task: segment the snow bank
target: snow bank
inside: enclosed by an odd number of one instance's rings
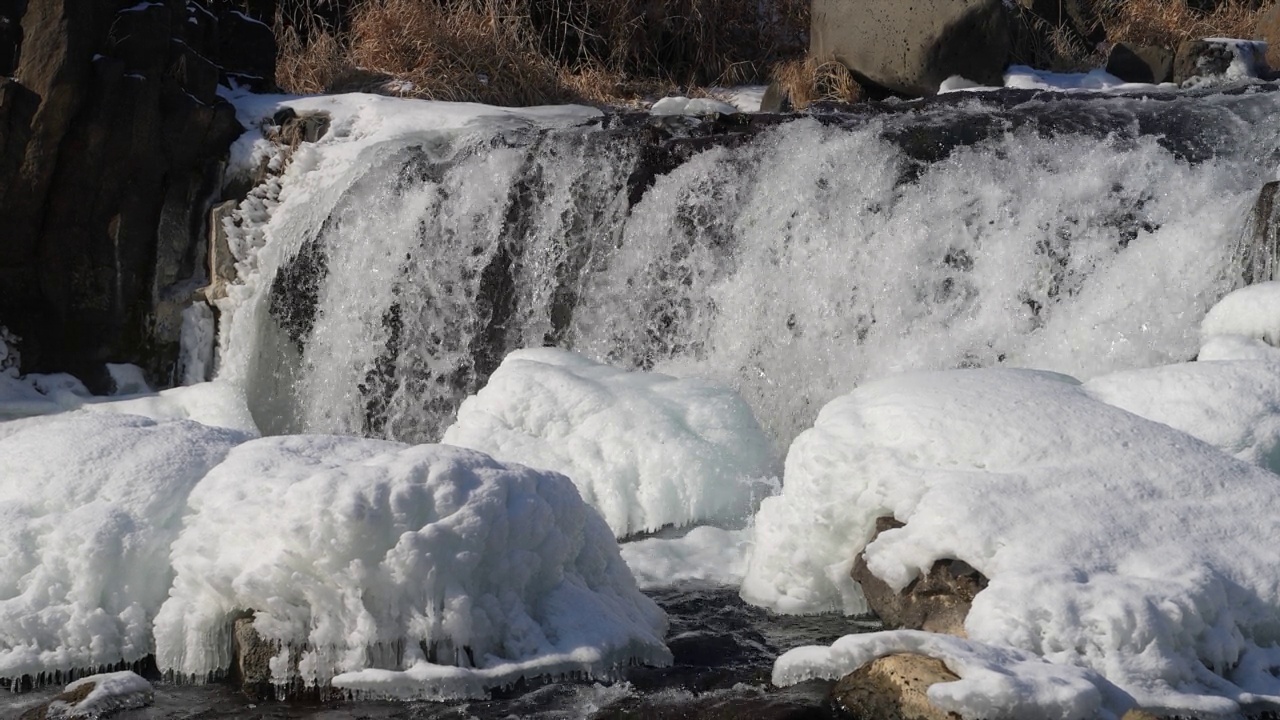
[[[906,375],[867,385],[825,406],[814,427],[797,438],[788,457],[783,495],[765,500],[756,520],[755,547],[741,593],[747,600],[785,612],[863,611],[866,604],[848,574],[853,558],[865,548],[870,570],[899,590],[941,558],[959,558],[991,579],[968,615],[966,630],[973,642],[1032,653],[1055,663],[1095,670],[1143,705],[1190,714],[1232,713],[1246,702],[1279,703],[1280,586],[1275,579],[1274,547],[1280,540],[1280,521],[1274,510],[1280,479],[1178,431],[1100,402],[1069,377],[1032,371],[976,370]],[[1017,696],[980,683],[954,689],[956,703],[1005,705]],[[869,545],[876,518],[887,514],[907,524],[884,533]],[[1062,699],[1062,715],[1074,717],[1075,700]]]
[[[260,435],[241,389],[219,381],[214,381],[169,389],[158,393],[85,403],[82,408],[90,411],[119,413],[144,416],[157,420],[188,419],[208,426],[235,429],[256,437]]]
[[[169,545],[177,535],[188,494],[202,476],[234,446],[247,438],[242,433],[185,422],[158,422],[135,416],[81,412],[0,423],[0,678],[56,670],[72,670],[140,660],[152,651],[151,620],[168,594],[173,574],[168,562]]]
[[[381,695],[433,697],[475,696],[525,677],[582,672],[600,675],[627,663],[667,664],[671,658],[662,641],[667,621],[655,604],[639,593],[607,527],[563,476],[500,463],[476,452],[444,446],[407,446],[390,442],[331,436],[295,436],[257,440],[238,447],[190,495],[190,516],[171,553],[177,579],[156,620],[156,652],[160,668],[200,678],[229,665],[229,621],[239,610],[256,610],[254,627],[264,638],[284,644],[271,669],[280,683],[296,678]],[[290,651],[301,653],[296,668],[289,668]]]
[[[654,103],[650,109],[650,114],[656,116],[688,115],[695,116],[717,114],[734,114],[741,111],[734,105],[712,98],[666,97]]]
[[[82,678],[66,686],[63,693],[73,692],[89,684],[94,686],[87,696],[73,704],[58,700],[51,701],[47,709],[46,720],[82,718],[99,718],[119,711],[144,707],[152,703],[153,689],[148,681],[130,670],[112,673],[100,674]]]
[[[661,374],[622,371],[567,351],[546,348],[513,352],[505,358],[484,389],[460,405],[457,422],[445,431],[441,442],[483,451],[501,460],[562,472],[574,481],[586,502],[600,511],[617,537],[702,521],[745,519],[765,485],[760,481],[778,474],[771,444],[744,401],[733,391],[693,379],[678,379]]]
[[[1230,293],[1209,310],[1201,325],[1201,333],[1204,338],[1227,335],[1239,335],[1260,340],[1274,347],[1280,346],[1280,282],[1274,281],[1247,286]]]

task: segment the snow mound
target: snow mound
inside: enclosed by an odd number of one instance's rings
[[[84,677],[66,686],[63,693],[70,693],[92,684],[93,688],[84,698],[73,704],[58,700],[52,701],[48,706],[46,718],[50,720],[86,718],[97,718],[124,710],[139,708],[152,704],[153,688],[149,682],[131,670]]]
[[[1280,347],[1280,280],[1247,286],[1230,293],[1209,310],[1201,325],[1201,333],[1204,338],[1227,335],[1240,335],[1260,340],[1274,347]]]
[[[0,597],[0,678],[58,670],[76,670],[141,660],[151,652],[151,621],[167,596],[173,575],[168,560],[170,542],[177,536],[189,492],[206,472],[246,436],[229,430],[208,428],[191,422],[157,422],[141,417],[80,412],[0,423]]]
[[[1198,361],[1245,360],[1280,361],[1280,348],[1273,347],[1260,340],[1240,335],[1215,335],[1204,338],[1198,356]]]
[[[699,98],[677,97],[673,96],[664,98],[654,103],[650,109],[650,114],[656,116],[666,116],[681,115],[696,116],[718,114],[734,114],[740,112],[737,106],[712,98]]]
[[[506,357],[485,388],[462,403],[456,423],[445,431],[441,442],[483,451],[499,459],[564,473],[574,481],[586,502],[599,510],[617,537],[702,521],[745,519],[766,484],[760,481],[778,474],[771,443],[740,396],[731,390],[692,379],[678,379],[661,374],[622,371],[566,351],[547,348],[516,351]]]
[[[1280,519],[1274,511],[1280,479],[1176,430],[1100,402],[1070,377],[1033,371],[977,370],[906,375],[867,385],[825,406],[814,427],[797,438],[788,457],[783,494],[764,501],[756,520],[755,546],[741,592],[746,600],[786,612],[863,611],[866,603],[848,574],[854,557],[865,549],[869,569],[898,590],[942,558],[962,559],[991,580],[975,600],[964,627],[973,641],[1032,653],[1055,663],[1092,669],[1131,695],[1138,704],[1188,714],[1232,713],[1249,702],[1279,703],[1280,584],[1276,583],[1274,548],[1280,540]],[[889,515],[907,524],[872,539],[876,517]]]
[[[1123,707],[1132,703],[1095,672],[1080,668],[1053,664],[1033,654],[1009,648],[994,647],[952,636],[904,630],[844,636],[829,647],[809,646],[790,650],[776,660],[772,682],[785,686],[817,678],[838,679],[880,657],[902,653],[920,654],[940,659],[961,680],[933,685],[927,691],[931,705],[968,718],[1029,718],[1070,720],[1099,717],[1105,692],[1110,705]]]
[[[663,644],[665,614],[638,590],[609,530],[562,475],[502,464],[482,454],[448,446],[407,446],[391,442],[328,436],[294,436],[257,440],[238,447],[191,493],[189,518],[171,553],[177,579],[156,620],[156,654],[160,668],[201,680],[230,665],[228,637],[233,616],[245,610],[255,611],[254,627],[262,637],[283,647],[271,670],[277,681],[325,684],[379,695],[436,698],[474,696],[525,677],[574,673],[604,674],[628,663],[668,664],[671,656]]]
[[[85,410],[138,415],[158,420],[188,419],[208,426],[229,428],[242,431],[256,437],[260,435],[242,391],[228,383],[213,381],[178,387],[156,393],[88,403],[83,406]]]

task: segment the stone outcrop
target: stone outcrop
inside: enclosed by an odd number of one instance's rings
[[[941,560],[935,563],[928,574],[915,580],[901,592],[896,591],[870,572],[863,555],[859,554],[851,575],[862,588],[870,608],[887,627],[913,629],[965,637],[964,622],[974,598],[987,584],[986,578],[967,564],[957,560]],[[877,534],[903,525],[890,517],[877,519]]]
[[[1253,37],[1268,43],[1268,48],[1266,59],[1271,68],[1280,69],[1280,4],[1276,4],[1266,11],[1260,14],[1256,22]]]
[[[939,660],[918,654],[899,654],[878,659],[864,666],[839,681],[832,692],[833,698],[846,710],[859,718],[875,718],[879,720],[959,720],[959,715],[942,710],[931,704],[927,697],[927,689],[935,683],[952,681],[960,679]]]
[[[169,381],[177,352],[181,311],[204,280],[204,242],[207,207],[221,193],[221,167],[230,143],[243,131],[231,105],[217,95],[218,83],[244,82],[267,88],[274,73],[274,43],[265,27],[230,7],[174,0],[138,4],[127,0],[44,0],[0,0],[0,66],[12,55],[14,80],[0,80],[0,223],[6,238],[0,245],[0,321],[21,338],[25,371],[68,371],[84,379],[94,391],[103,391],[107,383],[104,362],[130,362],[144,366],[158,385]],[[11,32],[16,15],[21,32]]]
[[[856,3],[845,0],[814,0],[812,7],[811,54],[818,62],[834,59],[846,65],[861,84],[909,96],[935,95],[941,82],[956,74],[985,85],[999,85],[1010,55],[1012,39],[1010,12],[1002,0],[921,0],[907,4],[896,0],[868,0]]]
[[[1174,52],[1166,48],[1155,46],[1145,46],[1122,42],[1114,45],[1109,53],[1106,68],[1107,72],[1127,82],[1142,83],[1164,83],[1173,81]]]

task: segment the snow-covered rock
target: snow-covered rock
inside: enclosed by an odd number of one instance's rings
[[[115,414],[78,412],[0,423],[0,678],[51,671],[95,668],[105,664],[138,661],[152,652],[151,621],[168,595],[173,574],[168,561],[170,543],[177,537],[189,492],[211,467],[247,436],[230,430],[215,429],[184,421],[159,423],[145,418]]]
[[[1239,335],[1260,340],[1274,347],[1280,347],[1280,281],[1272,281],[1247,286],[1230,293],[1210,309],[1201,324],[1201,333],[1204,338],[1227,335]]]
[[[864,549],[869,570],[899,591],[941,559],[961,559],[991,580],[974,600],[964,628],[973,644],[964,646],[995,669],[974,683],[964,664],[947,664],[967,682],[934,687],[952,706],[984,716],[1014,716],[1030,701],[1037,717],[1083,717],[1100,705],[1120,713],[1133,703],[1194,715],[1234,712],[1251,701],[1280,704],[1280,585],[1276,582],[1274,548],[1280,540],[1280,519],[1274,511],[1280,478],[1174,429],[1101,402],[1070,377],[1034,371],[976,370],[904,375],[862,387],[824,407],[814,427],[796,439],[788,456],[783,494],[764,501],[756,520],[755,546],[741,593],[750,601],[786,612],[863,611],[863,597],[848,575],[855,556]],[[818,672],[838,675],[853,668],[827,657],[794,662],[778,664],[777,677],[788,682]],[[902,652],[944,653],[891,635],[888,640],[848,640],[860,658]],[[884,532],[868,545],[877,518],[890,514],[906,526]],[[869,653],[863,642],[885,646]]]
[[[190,497],[190,515],[171,552],[177,578],[156,620],[156,650],[159,667],[199,679],[228,666],[232,617],[245,610],[254,610],[254,630],[283,649],[272,665],[273,678],[282,683],[294,679],[382,695],[428,697],[474,696],[525,677],[583,672],[599,675],[630,663],[666,664],[671,658],[663,643],[666,617],[651,600],[640,594],[607,526],[562,475],[502,464],[475,451],[445,446],[407,446],[391,442],[327,436],[265,438],[242,445],[204,479]]]
[[[124,710],[140,708],[151,704],[153,697],[153,688],[149,682],[131,670],[90,676],[79,679],[66,686],[63,693],[51,700],[45,707],[43,717],[47,720],[74,720],[79,719],[96,720]]]
[[[442,442],[483,451],[498,459],[561,472],[572,479],[586,501],[600,512],[618,537],[704,521],[740,521],[750,514],[755,499],[772,487],[762,480],[776,476],[778,469],[771,444],[744,401],[734,391],[694,379],[677,379],[663,374],[623,371],[566,351],[547,348],[516,351],[508,355],[483,390],[460,405],[457,422],[445,431]]]

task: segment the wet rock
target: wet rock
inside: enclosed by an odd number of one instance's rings
[[[893,92],[916,97],[936,94],[939,85],[951,75],[959,75],[984,85],[999,85],[1012,48],[1011,15],[1003,0],[924,0],[908,4],[895,0],[870,0],[854,3],[843,0],[813,0],[810,54],[821,62],[832,58],[847,66],[861,85],[875,85]]]
[[[1106,71],[1127,82],[1142,83],[1161,83],[1173,81],[1174,52],[1167,48],[1155,46],[1146,46],[1123,42],[1114,45],[1108,57]]]
[[[216,205],[210,210],[209,231],[208,259],[210,283],[204,290],[205,297],[210,303],[227,296],[227,286],[236,282],[238,275],[235,265],[235,259],[230,250],[226,221],[235,213],[238,205],[237,201],[229,200]]]
[[[930,657],[914,654],[900,654],[877,659],[839,681],[832,692],[837,703],[858,718],[885,720],[959,720],[960,716],[941,710],[928,701],[927,692],[929,687],[937,683],[960,679],[940,661]]]
[[[912,629],[965,637],[964,623],[975,595],[987,586],[987,579],[980,573],[960,560],[941,560],[935,563],[927,575],[918,578],[900,593],[895,591],[871,572],[866,564],[864,554],[860,554],[855,562],[851,577],[862,587],[870,608],[888,627]],[[877,519],[876,535],[903,525],[889,516]]]
[[[253,615],[249,614],[234,621],[233,628],[233,659],[232,680],[248,697],[264,699],[274,697],[274,689],[270,664],[271,659],[279,653],[279,646],[262,638],[253,627]]]
[[[1280,269],[1280,205],[1276,202],[1280,187],[1280,181],[1271,181],[1263,186],[1252,210],[1241,239],[1238,254],[1240,265],[1243,269],[1242,286],[1275,280]]]

